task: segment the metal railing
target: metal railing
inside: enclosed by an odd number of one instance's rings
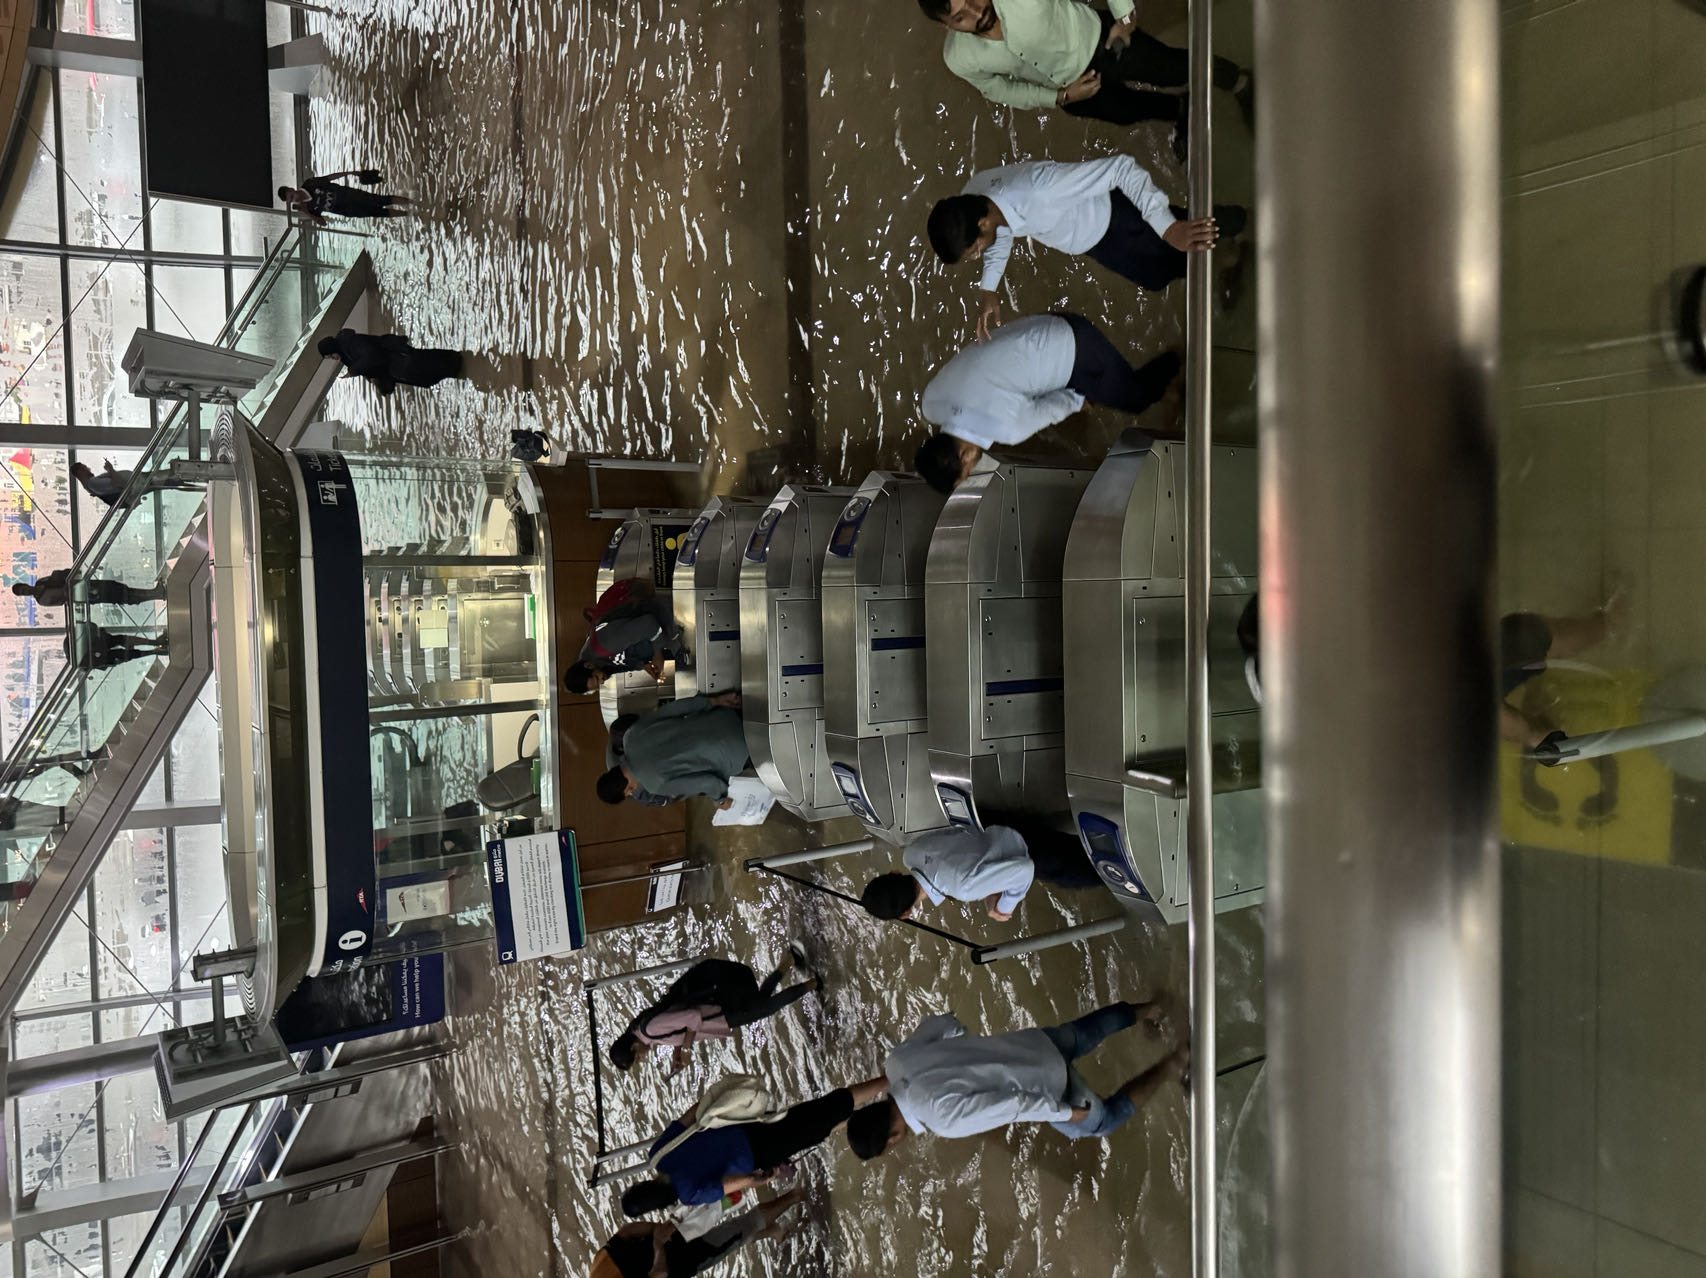
[[[1210,498],[1213,261],[1209,252],[1188,255],[1186,281],[1186,570],[1184,586],[1186,621],[1186,841],[1189,887],[1188,931],[1191,1051],[1190,1140],[1193,1275],[1197,1278],[1214,1278],[1218,1271],[1219,1206],[1218,1202],[1215,893],[1213,830],[1214,764],[1209,672],[1208,619],[1212,572]],[[1188,155],[1188,210],[1192,219],[1212,216],[1212,0],[1189,0],[1190,89]]]

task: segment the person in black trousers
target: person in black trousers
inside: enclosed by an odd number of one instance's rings
[[[414,348],[407,338],[395,334],[379,335],[362,334],[346,328],[334,337],[327,337],[318,343],[317,350],[323,357],[340,359],[345,368],[345,376],[360,376],[369,379],[381,395],[390,395],[398,385],[430,387],[445,379],[464,377],[462,352],[440,348]]]
[[[165,639],[112,630],[88,622],[78,622],[64,638],[63,645],[72,663],[86,670],[108,669],[132,660],[157,658],[166,654],[168,646]]]
[[[610,1061],[623,1071],[631,1068],[639,1054],[660,1046],[672,1046],[675,1070],[684,1067],[687,1049],[699,1039],[728,1037],[737,1029],[775,1015],[808,993],[822,989],[822,977],[808,972],[808,979],[777,992],[783,975],[792,968],[807,970],[803,944],[791,942],[789,958],[759,983],[751,967],[726,959],[705,959],[682,974],[659,999],[639,1013],[609,1048]]]

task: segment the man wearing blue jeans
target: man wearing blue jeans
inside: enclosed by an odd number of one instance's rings
[[[857,1110],[847,1122],[848,1144],[861,1159],[875,1158],[913,1131],[948,1137],[973,1135],[1020,1122],[1046,1122],[1071,1138],[1105,1137],[1131,1118],[1165,1081],[1183,1074],[1189,1054],[1183,1045],[1105,1098],[1098,1095],[1078,1072],[1074,1062],[1094,1051],[1105,1039],[1144,1020],[1155,1036],[1164,1028],[1158,1003],[1109,1005],[1060,1026],[1022,1030],[993,1036],[970,1035],[951,1013],[931,1017],[889,1055],[885,1068],[888,1097]]]

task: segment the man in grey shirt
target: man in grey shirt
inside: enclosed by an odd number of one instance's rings
[[[1117,1002],[1061,1025],[990,1035],[971,1035],[951,1013],[932,1016],[888,1055],[884,1070],[889,1096],[857,1110],[847,1124],[848,1144],[862,1160],[874,1158],[915,1130],[949,1138],[979,1134],[1015,1123],[1046,1122],[1070,1138],[1104,1138],[1126,1122],[1168,1079],[1184,1075],[1189,1053],[1183,1045],[1103,1098],[1080,1075],[1074,1062],[1096,1050],[1105,1039],[1142,1021],[1158,1036],[1166,1024],[1158,1005]]]
[[[1090,888],[1101,884],[1077,836],[1030,824],[1023,832],[1009,825],[992,823],[981,828],[951,827],[922,834],[905,847],[901,858],[907,872],[884,873],[867,884],[860,899],[867,911],[879,919],[910,918],[923,900],[939,905],[946,899],[985,903],[990,919],[1008,921],[1036,878],[1068,888]]]
[[[713,697],[699,695],[670,703],[641,716],[624,734],[621,762],[598,779],[597,792],[604,803],[616,804],[642,791],[668,799],[700,795],[713,799],[724,809],[733,804],[727,793],[730,778],[745,770],[750,760],[737,693],[730,692]]]
[[[165,599],[165,588],[158,585],[145,591],[120,582],[104,579],[90,579],[83,582],[86,602],[102,604],[133,605]],[[32,597],[40,604],[50,607],[63,607],[70,601],[69,568],[62,568],[32,583],[16,582],[11,588],[13,594],[20,597]]]
[[[565,671],[564,684],[570,692],[589,693],[597,690],[608,676],[627,670],[645,668],[658,679],[667,660],[685,655],[681,648],[683,629],[673,614],[670,598],[652,594],[631,599],[613,608],[594,625],[580,651],[578,660]]]

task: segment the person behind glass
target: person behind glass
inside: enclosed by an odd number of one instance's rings
[[[853,1086],[834,1089],[822,1096],[793,1106],[776,1118],[701,1129],[676,1143],[697,1115],[697,1105],[666,1127],[650,1148],[658,1176],[633,1184],[622,1196],[623,1211],[631,1217],[669,1209],[679,1204],[713,1203],[725,1196],[766,1184],[789,1170],[796,1155],[822,1142],[850,1117],[857,1107],[881,1095],[886,1083],[881,1076]]]
[[[861,903],[872,916],[886,921],[912,917],[923,900],[939,906],[946,899],[983,903],[989,918],[1008,921],[1037,878],[1063,888],[1086,889],[1102,886],[1077,836],[1038,825],[1027,825],[1023,832],[1009,824],[991,823],[979,829],[954,826],[921,834],[904,848],[901,859],[906,872],[887,872],[869,881],[861,894]]]
[[[97,474],[80,461],[71,465],[71,474],[88,494],[109,508],[117,504],[131,482],[133,473],[130,469],[118,470],[106,459],[101,473]],[[146,476],[136,495],[138,499],[149,492],[165,490],[202,491],[202,486],[177,477],[168,472],[153,472]]]
[[[280,186],[277,193],[287,210],[300,213],[321,226],[328,226],[325,214],[354,219],[379,218],[405,216],[414,213],[411,198],[399,195],[385,195],[342,184],[338,179],[353,176],[365,186],[376,185],[384,179],[381,173],[372,169],[357,169],[306,178],[300,187]]]
[[[596,792],[604,803],[615,805],[643,790],[670,801],[695,795],[710,798],[723,810],[733,806],[728,781],[751,763],[740,712],[740,694],[733,691],[709,697],[702,694],[677,700],[641,715],[624,735],[621,761],[597,779]]]
[[[66,810],[63,806],[43,804],[10,796],[0,797],[0,831],[44,832],[64,824]]]
[[[165,654],[168,646],[165,639],[133,634],[79,621],[65,635],[63,645],[68,659],[73,665],[86,670],[108,669],[132,660],[156,658]]]
[[[1149,120],[1174,122],[1173,151],[1182,161],[1186,152],[1187,95],[1130,88],[1129,81],[1162,88],[1183,88],[1189,81],[1189,51],[1168,46],[1137,28],[1133,0],[1110,0],[1108,12],[1099,12],[1076,0],[918,0],[926,17],[948,28],[942,51],[947,67],[990,101],[1022,109],[1060,108],[1074,115],[1126,126]],[[1249,72],[1218,56],[1213,60],[1213,84],[1234,96],[1248,124],[1253,116],[1253,83]]]
[[[622,1227],[594,1256],[589,1278],[682,1278],[703,1272],[741,1248],[759,1239],[781,1237],[787,1232],[779,1218],[806,1198],[803,1189],[795,1188],[747,1211],[720,1221],[702,1232],[695,1232],[692,1223],[700,1213],[711,1210],[709,1205],[679,1210],[672,1218],[661,1222],[635,1221]]]
[[[140,590],[124,583],[106,579],[87,579],[82,582],[87,602],[93,603],[127,606],[165,599],[165,587],[160,585],[148,590]],[[62,568],[32,583],[16,582],[10,587],[14,596],[34,598],[40,604],[50,607],[64,607],[70,600],[69,580],[70,568]]]
[[[987,340],[966,346],[935,372],[922,395],[922,416],[943,430],[918,448],[915,471],[938,492],[948,493],[982,464],[985,451],[997,445],[1014,445],[1073,414],[1088,401],[1136,414],[1158,402],[1183,366],[1175,351],[1162,352],[1135,371],[1090,320],[1063,312],[1023,317],[995,330]]]
[[[982,170],[967,181],[961,194],[936,202],[928,216],[927,231],[931,247],[943,264],[981,263],[981,274],[976,336],[983,341],[1000,322],[999,286],[1018,235],[1067,253],[1087,256],[1146,290],[1163,290],[1186,274],[1186,253],[1212,250],[1221,231],[1236,239],[1248,223],[1243,207],[1216,206],[1212,217],[1185,221],[1185,210],[1171,205],[1149,174],[1129,155],[1119,155],[1077,163],[1023,162]]]
[[[735,1030],[775,1015],[810,992],[822,990],[822,977],[808,970],[804,945],[794,940],[787,959],[760,983],[750,967],[728,959],[705,959],[687,970],[655,1001],[636,1015],[607,1051],[615,1067],[627,1072],[639,1056],[663,1045],[672,1048],[672,1069],[678,1073],[686,1064],[688,1050],[696,1040],[729,1038]],[[782,976],[794,969],[804,972],[807,978],[779,992]]]
[[[441,348],[414,348],[407,338],[395,334],[377,335],[362,334],[346,327],[335,336],[322,339],[316,347],[321,356],[341,360],[347,375],[367,378],[383,396],[391,394],[398,385],[430,387],[445,379],[464,377],[462,352]]]
[[[575,661],[563,674],[566,690],[580,694],[595,692],[610,675],[633,669],[645,669],[655,680],[661,677],[666,662],[686,655],[682,648],[683,628],[674,615],[671,599],[658,595],[651,581],[637,580],[627,599],[604,613],[592,627]]]
[[[1539,747],[1556,728],[1544,715],[1520,709],[1510,699],[1531,680],[1546,670],[1550,660],[1574,658],[1594,648],[1621,629],[1626,612],[1627,590],[1619,583],[1600,607],[1579,616],[1547,615],[1530,612],[1507,613],[1500,621],[1500,737],[1529,749]]]
[[[1046,1122],[1070,1138],[1103,1138],[1128,1121],[1166,1080],[1184,1076],[1189,1054],[1183,1045],[1103,1098],[1079,1075],[1074,1062],[1094,1051],[1110,1036],[1144,1021],[1157,1037],[1166,1025],[1157,1003],[1135,1004],[1120,1001],[1064,1024],[993,1035],[970,1035],[952,1014],[933,1015],[889,1054],[885,1067],[888,1097],[858,1110],[847,1123],[847,1142],[857,1156],[867,1161],[890,1149],[913,1130],[950,1138],[974,1135],[1017,1123]]]

